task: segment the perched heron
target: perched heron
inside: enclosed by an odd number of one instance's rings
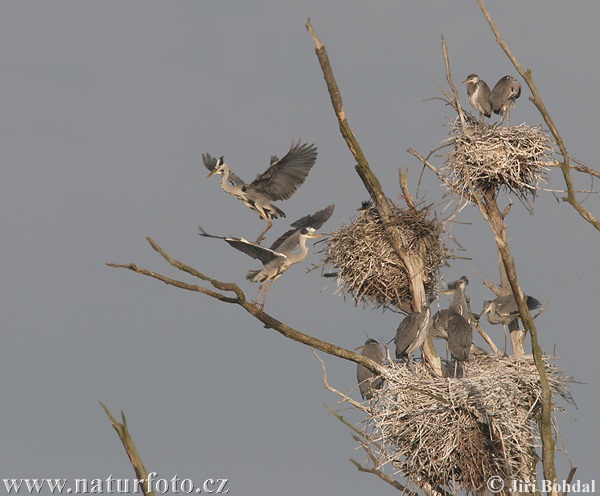
[[[491,92],[489,87],[486,82],[479,78],[478,74],[470,74],[462,83],[467,85],[467,95],[470,103],[479,113],[479,118],[482,123],[483,121],[483,116],[487,117],[491,117],[492,107],[490,101]]]
[[[256,242],[258,245],[264,238],[264,234],[273,226],[272,219],[285,217],[285,213],[272,203],[276,201],[289,199],[305,180],[316,160],[317,154],[317,148],[313,144],[300,144],[300,139],[295,145],[293,139],[290,150],[282,159],[272,156],[269,168],[251,183],[247,184],[230,170],[229,166],[224,161],[224,157],[215,158],[207,153],[202,155],[204,165],[210,172],[207,177],[217,174],[221,175],[221,186],[224,191],[237,198],[267,221],[267,226],[261,233]]]
[[[462,315],[466,315],[465,302],[465,290],[469,282],[466,276],[462,276],[461,278],[448,284],[448,289],[445,291],[440,291],[440,293],[447,294],[452,294],[453,298],[448,309],[444,309],[440,310],[434,314],[432,327],[430,333],[433,338],[448,339],[448,335],[447,331],[449,318],[451,308],[456,313]]]
[[[516,99],[520,97],[521,93],[521,85],[513,76],[507,75],[499,80],[491,91],[490,100],[492,110],[495,114],[499,114],[502,116],[501,123],[503,123],[506,116],[510,126],[510,110],[514,107]]]
[[[447,341],[448,349],[455,362],[455,366],[454,375],[457,376],[458,364],[469,360],[473,337],[471,326],[466,318],[451,307],[449,313],[447,330],[448,336]]]
[[[499,297],[493,300],[484,300],[483,309],[481,316],[486,313],[488,322],[494,325],[502,323],[505,335],[505,354],[508,341],[508,331],[507,327],[511,322],[520,317],[516,300],[512,294]],[[529,310],[534,310],[541,307],[541,303],[536,299],[530,296],[524,295],[526,304]]]
[[[357,366],[357,378],[361,395],[364,400],[369,400],[373,397],[372,389],[380,389],[383,385],[383,379],[359,363]],[[361,355],[369,358],[379,364],[383,364],[384,360],[384,353],[379,343],[373,339],[368,339],[362,347],[356,349],[361,349]]]
[[[428,297],[425,308],[418,312],[413,312],[407,315],[400,323],[395,336],[394,340],[396,348],[395,353],[397,359],[408,357],[409,366],[412,370],[413,362],[413,353],[417,350],[422,347],[427,337],[432,324],[431,311],[429,307],[435,298],[433,294]]]
[[[223,239],[231,246],[262,262],[264,267],[261,269],[249,270],[246,277],[249,281],[261,283],[257,294],[255,303],[263,310],[265,305],[267,292],[274,281],[293,265],[302,262],[308,255],[307,239],[321,237],[322,235],[315,232],[316,228],[308,224],[312,221],[315,226],[321,227],[329,218],[333,212],[334,204],[312,215],[306,216],[293,223],[292,227],[297,226],[275,241],[271,248],[266,248],[242,238],[216,236],[206,233],[203,228],[199,226],[200,235],[212,238]],[[259,306],[259,296],[264,287],[262,302]],[[301,249],[298,254],[295,250],[299,244]]]

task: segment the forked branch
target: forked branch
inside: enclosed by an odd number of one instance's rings
[[[145,269],[133,263],[126,264],[106,263],[109,267],[126,269],[145,276],[153,278],[175,287],[200,293],[225,303],[237,304],[258,320],[263,323],[265,328],[272,329],[288,338],[334,356],[361,364],[373,372],[384,376],[388,373],[384,367],[364,356],[353,351],[337,346],[301,332],[279,321],[265,312],[258,306],[247,300],[242,290],[235,283],[227,283],[214,279],[168,255],[152,238],[147,238],[152,248],[177,269],[209,283],[215,288],[224,291],[233,292],[236,296],[232,297],[199,285],[191,284]]]

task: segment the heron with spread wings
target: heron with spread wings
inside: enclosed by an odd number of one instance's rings
[[[261,233],[255,243],[260,244],[265,234],[273,225],[272,220],[281,217],[285,217],[285,213],[272,203],[276,201],[289,199],[304,182],[317,158],[317,148],[313,145],[301,144],[299,139],[297,143],[292,140],[291,148],[282,159],[272,155],[269,168],[249,184],[244,182],[240,177],[233,173],[229,167],[224,161],[224,157],[216,158],[207,153],[202,155],[204,165],[210,172],[207,177],[217,174],[221,175],[221,186],[223,190],[241,201],[261,217],[267,221],[267,226]]]
[[[262,311],[265,305],[267,292],[272,284],[287,270],[292,266],[301,262],[308,256],[307,239],[322,237],[316,232],[331,216],[334,209],[334,204],[312,215],[308,215],[294,222],[291,229],[277,239],[269,249],[242,238],[216,236],[206,233],[203,228],[199,226],[200,235],[212,238],[222,239],[236,249],[252,257],[260,260],[263,264],[263,269],[252,269],[247,272],[246,278],[251,281],[261,283],[255,301]],[[259,304],[260,291],[264,289],[262,303]],[[295,251],[300,245],[300,252]]]

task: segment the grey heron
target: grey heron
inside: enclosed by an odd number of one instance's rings
[[[357,366],[357,378],[360,392],[363,399],[369,400],[373,397],[372,389],[380,389],[383,385],[383,379],[359,363]],[[356,349],[361,351],[361,355],[369,358],[379,364],[383,364],[384,360],[384,353],[379,343],[373,339],[368,339],[363,346]]]
[[[461,278],[448,284],[448,289],[440,292],[447,294],[452,294],[453,298],[448,309],[439,310],[434,316],[431,333],[431,337],[445,339],[447,342],[447,349],[456,362],[462,362],[468,360],[470,354],[472,342],[472,329],[470,324],[466,317],[465,295],[466,287],[469,282],[467,276],[462,276]],[[455,376],[457,369],[457,365],[455,362]]]
[[[317,158],[317,149],[313,144],[300,144],[300,139],[295,145],[293,139],[291,148],[282,159],[272,156],[270,165],[266,171],[258,175],[254,181],[248,184],[233,173],[224,161],[224,157],[216,158],[207,153],[202,155],[204,165],[210,172],[207,177],[217,174],[221,175],[221,186],[223,190],[241,201],[267,222],[267,226],[261,233],[256,241],[257,245],[264,239],[264,235],[273,225],[272,220],[281,217],[285,217],[285,213],[272,203],[276,201],[289,199],[306,179]]]
[[[252,257],[260,260],[263,264],[263,268],[248,270],[246,277],[249,281],[261,283],[257,294],[255,303],[263,311],[267,293],[272,284],[290,267],[303,261],[308,256],[308,248],[306,244],[307,239],[322,237],[316,232],[316,228],[320,228],[333,213],[334,205],[330,206],[312,215],[305,216],[292,224],[292,229],[275,241],[271,248],[267,248],[242,238],[217,236],[209,234],[199,225],[199,235],[223,240],[236,249]],[[259,295],[264,288],[262,304],[259,305]],[[300,252],[295,251],[299,244]]]
[[[521,85],[513,76],[507,75],[499,80],[491,91],[490,100],[492,110],[495,114],[499,114],[502,116],[501,123],[503,123],[506,116],[510,126],[510,111],[515,105],[515,100],[521,96]]]
[[[462,276],[461,278],[448,284],[448,289],[444,291],[439,292],[443,294],[452,294],[453,298],[448,309],[439,310],[433,317],[433,322],[430,334],[431,334],[432,338],[448,339],[448,335],[447,330],[450,313],[450,309],[453,309],[455,313],[459,313],[461,315],[466,315],[465,304],[465,290],[469,282],[466,276]]]
[[[462,83],[467,85],[467,95],[470,103],[479,113],[479,118],[482,123],[483,121],[483,117],[484,115],[489,118],[491,116],[492,108],[490,101],[491,92],[489,87],[486,82],[479,78],[478,74],[470,74]]]
[[[485,300],[483,304],[483,309],[481,316],[487,313],[487,320],[491,325],[502,324],[505,335],[505,354],[508,340],[508,331],[507,327],[511,322],[520,317],[516,300],[512,294],[499,297],[493,300]],[[541,307],[541,303],[536,299],[530,296],[524,295],[525,302],[529,310],[534,310]]]
[[[430,305],[436,297],[432,294],[428,298],[424,308],[419,312],[411,312],[400,323],[395,336],[394,340],[396,348],[395,353],[397,359],[408,357],[409,366],[412,370],[413,362],[413,353],[417,350],[422,347],[428,335],[432,323]]]

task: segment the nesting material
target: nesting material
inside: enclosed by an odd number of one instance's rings
[[[504,189],[524,199],[529,193],[534,194],[540,182],[545,182],[546,172],[544,164],[548,162],[555,149],[554,143],[541,128],[524,124],[506,127],[470,122],[464,125],[459,122],[452,128],[451,139],[454,147],[447,157],[443,168],[439,170],[439,175],[448,187],[468,200],[473,201],[473,190],[480,194],[490,191]]]
[[[328,237],[324,260],[326,264],[332,265],[337,271],[338,291],[348,294],[354,299],[355,303],[370,304],[376,308],[393,305],[399,307],[402,302],[410,302],[412,298],[409,278],[405,267],[401,259],[392,247],[377,209],[372,205],[363,209],[359,215],[351,223],[340,228]],[[413,208],[405,209],[392,205],[395,216],[393,223],[400,229],[407,248],[411,256],[423,258],[425,269],[424,280],[427,294],[433,291],[439,268],[451,255],[441,238],[443,231],[442,225],[432,217],[428,208],[418,209]]]
[[[486,481],[492,476],[499,476],[506,480],[528,480],[527,473],[534,465],[534,450],[540,443],[535,417],[539,411],[541,390],[538,373],[531,356],[521,357],[487,356],[473,359],[465,364],[465,378],[438,378],[432,375],[429,368],[419,363],[414,374],[404,363],[389,364],[390,374],[382,389],[374,390],[372,402],[366,404],[366,429],[372,442],[368,448],[376,451],[381,465],[390,464],[417,487],[438,486],[452,493],[461,490],[465,492],[484,490]],[[549,380],[554,393],[572,402],[568,386],[572,379],[552,363],[551,357],[545,357]]]

